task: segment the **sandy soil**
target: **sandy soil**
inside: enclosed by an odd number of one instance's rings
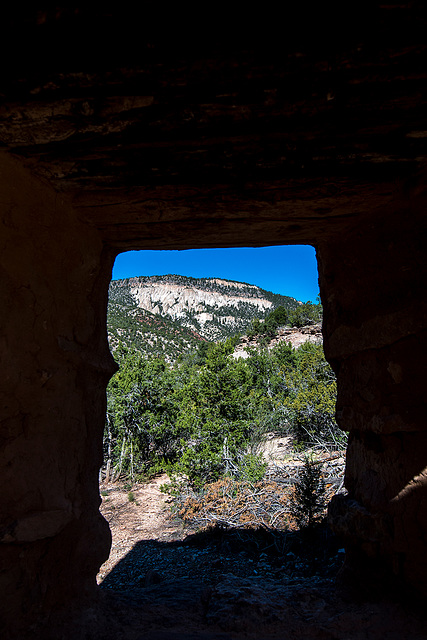
[[[280,561],[250,544],[235,546],[231,538],[190,542],[181,523],[171,516],[169,497],[160,491],[160,486],[169,480],[164,475],[132,488],[133,497],[123,483],[100,486],[103,497],[101,511],[110,523],[113,539],[111,558],[101,567],[98,578],[103,596],[102,613],[94,620],[99,638],[103,640],[211,640],[215,639],[290,640],[302,639],[341,640],[427,640],[426,612],[410,602],[346,591],[336,587],[334,575],[342,557],[339,553],[320,564],[316,571],[295,549],[281,556]]]
[[[102,498],[100,511],[109,523],[112,534],[112,546],[109,559],[102,565],[97,577],[98,585],[120,561],[129,553],[136,543],[144,540],[169,541],[178,539],[185,535],[183,526],[177,521],[172,518],[170,508],[171,498],[160,490],[161,485],[168,483],[170,479],[165,473],[147,483],[134,485],[130,493],[124,482],[99,485]]]

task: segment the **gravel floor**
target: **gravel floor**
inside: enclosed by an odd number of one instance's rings
[[[95,638],[103,640],[274,640],[425,640],[427,636],[425,613],[397,600],[367,599],[360,593],[350,595],[335,585],[335,578],[345,558],[339,544],[322,526],[310,540],[295,532],[281,535],[261,530],[244,531],[216,530],[190,535],[178,522],[171,519],[167,497],[159,490],[164,478],[158,478],[147,485],[132,488],[132,500],[124,486],[104,486],[102,511],[109,521],[113,536],[112,553],[98,575],[102,597],[99,610],[88,612],[76,634],[76,639]],[[90,625],[95,635],[90,635]]]

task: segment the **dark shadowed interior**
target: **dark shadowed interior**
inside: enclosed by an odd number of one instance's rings
[[[338,379],[337,421],[349,434],[345,483],[349,495],[337,497],[330,506],[330,526],[345,539],[347,580],[395,584],[420,597],[427,596],[427,443],[425,395],[426,372],[427,44],[427,13],[423,2],[372,4],[342,9],[338,13],[290,11],[279,21],[275,15],[224,15],[218,7],[207,16],[162,15],[148,4],[144,19],[120,9],[97,11],[83,7],[7,11],[3,24],[0,120],[1,303],[0,334],[2,419],[1,423],[0,620],[12,637],[47,637],[42,630],[50,615],[76,601],[97,603],[96,571],[109,554],[110,529],[99,513],[98,471],[101,464],[106,385],[115,368],[106,335],[107,294],[114,257],[123,250],[311,244],[317,251],[321,297],[324,309],[324,349]]]

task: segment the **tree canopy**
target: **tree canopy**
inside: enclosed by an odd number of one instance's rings
[[[306,343],[296,350],[283,341],[270,350],[264,348],[251,350],[247,359],[236,359],[233,355],[236,339],[230,338],[224,342],[204,344],[182,357],[173,365],[160,358],[145,358],[134,349],[119,346],[114,354],[121,367],[110,382],[107,395],[108,405],[104,445],[107,464],[113,474],[129,474],[132,478],[162,470],[184,475],[196,486],[227,476],[239,479],[257,480],[264,475],[265,463],[257,452],[259,443],[268,434],[290,435],[298,448],[312,445],[335,446],[343,444],[344,438],[334,419],[336,388],[335,377],[323,354],[322,346]],[[274,318],[282,320],[284,313],[277,309]]]

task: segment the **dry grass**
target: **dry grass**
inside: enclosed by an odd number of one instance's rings
[[[215,525],[238,528],[243,527],[258,527],[262,526],[268,528],[287,529],[291,526],[289,508],[289,501],[292,488],[284,488],[273,481],[260,481],[255,483],[239,482],[228,477],[206,486],[202,494],[196,494],[187,489],[187,493],[182,494],[177,502],[177,514],[185,521],[202,528]]]
[[[304,455],[296,455],[286,462],[281,461],[281,466],[270,466],[269,475],[262,480],[254,483],[237,481],[231,478],[224,478],[208,485],[200,492],[193,491],[185,481],[181,483],[175,499],[176,515],[192,527],[201,529],[216,526],[239,528],[260,527],[281,530],[294,530],[298,528],[294,517],[292,505],[294,501],[295,486],[303,467]],[[342,490],[344,469],[344,461],[340,455],[319,454],[316,462],[322,469],[322,476],[326,491],[325,498],[328,503],[333,495]]]

